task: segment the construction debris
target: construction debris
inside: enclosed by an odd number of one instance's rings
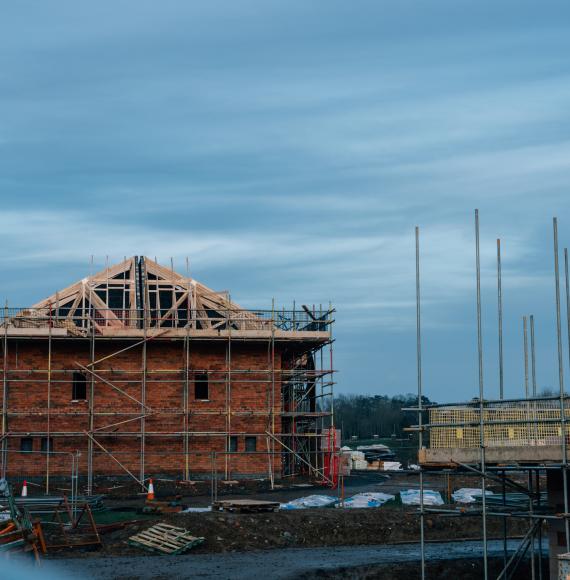
[[[66,499],[62,508],[56,508],[54,512],[54,518],[57,522],[59,535],[53,538],[53,541],[44,545],[44,553],[50,550],[68,549],[89,547],[94,548],[102,547],[102,543],[97,526],[91,511],[89,503],[86,503],[72,510]],[[84,517],[87,521],[84,525],[79,525]]]
[[[240,499],[236,500],[227,500],[217,501],[212,504],[212,510],[235,512],[240,513],[269,512],[279,511],[280,503],[276,502],[257,500]]]
[[[4,479],[0,479],[0,512],[2,515],[0,526],[0,552],[10,553],[16,551],[33,552],[36,561],[39,561],[39,547],[45,552],[45,545],[40,523],[33,524],[25,510],[19,509],[15,502],[8,482]]]
[[[153,500],[149,501],[147,500],[146,504],[143,508],[141,512],[146,514],[153,513],[159,514],[166,513],[178,513],[182,512],[184,508],[182,504],[178,501],[157,501]]]
[[[163,523],[159,523],[129,538],[128,544],[148,550],[171,555],[183,553],[204,542],[206,538],[193,536],[190,532],[182,528]]]
[[[33,515],[46,515],[53,514],[58,510],[67,509],[66,502],[69,507],[69,499],[65,496],[29,496],[25,497],[18,497],[14,498],[15,504],[20,508],[24,509],[29,513]],[[104,508],[102,495],[96,495],[94,496],[77,496],[74,500],[75,505],[83,505],[88,504],[90,508],[91,512],[103,510]]]

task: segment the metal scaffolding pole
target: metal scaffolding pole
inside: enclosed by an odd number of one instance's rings
[[[499,398],[504,399],[504,378],[503,355],[503,316],[502,293],[502,278],[501,255],[501,240],[497,238],[497,279],[498,301],[498,338],[499,360]]]
[[[475,231],[476,253],[476,283],[477,305],[478,368],[479,384],[480,435],[480,451],[482,478],[481,480],[482,492],[482,506],[483,516],[482,520],[483,536],[483,556],[484,576],[485,580],[488,579],[487,531],[486,512],[485,477],[485,451],[484,428],[484,389],[483,366],[482,328],[481,317],[481,295],[480,272],[480,253],[479,230],[479,213],[477,209],[475,211]]]
[[[527,320],[527,316],[523,316],[523,340],[524,362],[524,386],[525,398],[528,399],[529,397],[529,372],[528,341]]]
[[[553,217],[554,262],[557,327],[557,335],[558,357],[560,398],[562,454],[563,456],[562,463],[562,469],[564,493],[564,501],[565,513],[569,514],[569,509],[567,465],[567,441],[564,388],[561,323],[560,296],[559,270],[558,229],[557,218]],[[567,517],[565,520],[566,549],[570,553],[570,523]]]
[[[531,353],[531,368],[532,386],[532,390],[533,398],[537,397],[536,369],[535,337],[534,315],[530,315],[530,331]]]
[[[6,301],[4,309],[4,316],[3,359],[3,378],[2,419],[2,472],[1,474],[2,478],[6,478],[8,457],[7,453],[8,445],[8,441],[6,436],[8,432],[8,301]]]
[[[52,355],[52,321],[50,320],[48,331],[48,363],[47,386],[47,427],[46,450],[46,473],[45,492],[47,496],[50,491],[50,458],[52,449],[51,440],[51,377]],[[51,317],[51,305],[50,307],[50,319]]]
[[[417,365],[418,414],[418,446],[421,451],[423,445],[422,412],[422,365],[421,332],[421,305],[420,282],[420,254],[419,227],[415,227],[416,273],[416,343]],[[424,580],[425,576],[425,540],[424,536],[425,532],[424,493],[423,469],[420,469],[419,477],[420,491],[420,535],[421,557],[421,578]]]

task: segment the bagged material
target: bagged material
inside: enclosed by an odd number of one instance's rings
[[[373,508],[381,506],[388,501],[395,500],[395,496],[379,492],[363,492],[355,495],[344,500],[344,507],[339,502],[336,507],[355,508]]]
[[[482,496],[482,492],[481,488],[461,488],[452,493],[452,497],[455,502],[460,503],[476,503],[476,498],[480,498]],[[486,496],[493,495],[493,492],[486,490],[485,493]]]
[[[402,490],[400,493],[401,500],[404,505],[420,505],[420,489],[411,489],[409,490]],[[423,494],[423,501],[424,505],[443,505],[444,503],[440,493],[434,490],[424,489]]]
[[[280,509],[285,510],[303,509],[325,507],[333,505],[337,501],[337,497],[333,496],[321,495],[316,494],[309,496],[298,498],[286,503],[280,505]]]
[[[211,505],[207,507],[189,507],[181,511],[180,513],[203,513],[212,511]]]
[[[400,462],[390,461],[384,461],[383,464],[383,470],[386,471],[401,471],[402,467]]]

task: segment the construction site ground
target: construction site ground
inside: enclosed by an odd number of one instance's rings
[[[89,568],[88,576],[98,578],[166,578],[181,577],[179,568],[198,566],[200,577],[235,577],[226,574],[233,558],[246,558],[240,565],[258,567],[260,574],[266,565],[282,560],[290,564],[292,577],[334,577],[338,570],[354,569],[355,577],[369,578],[378,577],[407,578],[419,559],[419,519],[417,506],[404,506],[398,501],[379,508],[361,509],[324,508],[257,513],[204,512],[200,513],[140,513],[146,502],[137,486],[117,485],[113,494],[105,499],[106,511],[95,513],[97,523],[130,522],[126,527],[102,534],[103,548],[91,551],[66,550],[48,555],[46,564],[76,574]],[[426,518],[426,536],[431,556],[455,561],[452,568],[467,578],[467,572],[472,569],[475,579],[478,561],[474,558],[481,546],[481,517],[454,517],[430,514]],[[193,535],[205,538],[205,542],[185,555],[159,556],[128,544],[129,537],[159,522],[163,522],[188,529]],[[286,483],[271,491],[265,482],[237,482],[224,484],[219,482],[219,497],[226,499],[245,497],[283,502],[315,493],[337,495],[339,491],[303,483]],[[417,488],[418,473],[359,472],[345,479],[345,497],[364,491],[380,491],[397,495],[401,489]],[[184,506],[203,507],[210,505],[211,499],[206,486],[201,494],[195,490],[189,495],[182,492],[189,484],[156,481],[157,501],[177,498]],[[481,479],[465,474],[448,476],[442,473],[425,476],[426,488],[442,491],[444,497],[451,488],[477,486]],[[497,540],[496,550],[502,549],[502,520],[488,518],[488,538]],[[529,523],[510,519],[508,534],[512,539],[523,536]],[[390,567],[391,576],[375,576],[377,569],[385,568],[387,562],[399,563]],[[330,569],[321,569],[327,559],[332,563]],[[344,554],[344,560],[340,561],[339,554]]]

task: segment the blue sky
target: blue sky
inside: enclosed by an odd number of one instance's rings
[[[13,305],[29,305],[87,274],[92,253],[99,264],[143,253],[183,269],[189,255],[193,276],[217,290],[229,289],[238,302],[258,309],[277,304],[333,302],[337,310],[335,357],[339,392],[393,394],[415,391],[414,225],[421,225],[424,293],[424,374],[426,395],[439,401],[469,398],[477,393],[473,208],[480,208],[486,394],[497,395],[495,239],[503,238],[506,394],[519,397],[523,393],[522,314],[536,315],[538,387],[557,386],[556,348],[551,219],[560,217],[560,246],[570,245],[570,34],[567,2],[481,1],[241,2],[39,2],[20,1],[3,7],[0,25],[0,264],[3,273],[0,293]],[[565,338],[565,371],[570,385],[567,343]]]

